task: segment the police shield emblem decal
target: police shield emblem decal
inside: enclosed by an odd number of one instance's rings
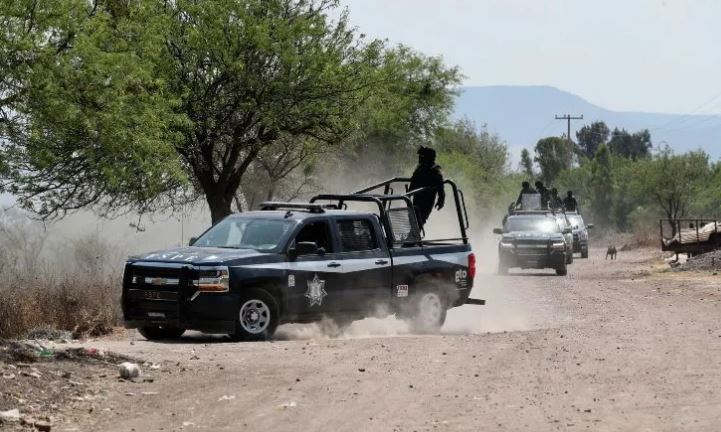
[[[312,280],[307,282],[307,289],[305,297],[309,299],[309,306],[320,305],[322,304],[323,299],[327,294],[325,287],[325,281],[319,279],[317,273]]]

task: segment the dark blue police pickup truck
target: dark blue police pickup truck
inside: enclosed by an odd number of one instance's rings
[[[468,299],[475,272],[475,259],[467,238],[468,221],[462,192],[450,179],[445,182],[452,189],[461,237],[427,241],[417,222],[411,199],[423,189],[393,195],[392,184],[407,184],[409,179],[395,178],[349,195],[318,195],[308,203],[264,203],[259,210],[228,216],[191,242],[191,246],[156,252],[129,259],[124,270],[122,304],[126,327],[137,329],[150,340],[180,337],[188,329],[212,333],[226,333],[239,340],[261,340],[271,338],[280,323],[302,323],[331,319],[341,328],[356,320],[371,316],[380,317],[394,314],[407,322],[415,332],[437,332],[444,323],[447,309],[468,303],[483,304],[482,300]],[[367,212],[348,210],[348,203],[370,205],[377,210]]]

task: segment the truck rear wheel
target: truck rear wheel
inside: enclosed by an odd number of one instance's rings
[[[250,289],[242,296],[240,303],[240,307],[236,319],[235,332],[231,336],[234,340],[243,341],[258,341],[271,339],[274,334],[279,323],[279,317],[280,311],[278,303],[272,295],[263,289]]]
[[[152,341],[157,340],[163,340],[176,339],[180,337],[185,331],[185,329],[167,326],[149,326],[145,327],[138,328],[138,332],[145,338]]]
[[[566,263],[567,264],[572,264],[573,262],[573,252],[571,251],[570,250],[568,254],[567,252]]]
[[[445,298],[436,291],[421,291],[413,296],[412,300],[412,308],[411,315],[408,320],[409,327],[413,333],[427,334],[432,333],[438,333],[445,322],[447,310]]]
[[[587,259],[589,257],[589,253],[587,245],[586,247],[582,247],[581,252],[581,258],[583,258]]]

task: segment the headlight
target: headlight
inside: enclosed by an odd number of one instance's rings
[[[561,250],[565,249],[565,245],[566,246],[564,242],[554,242],[553,244],[552,242],[551,248],[555,250]]]
[[[198,289],[198,291],[205,292],[229,292],[229,272],[228,267],[215,267],[211,269],[199,269],[199,277],[193,283]]]

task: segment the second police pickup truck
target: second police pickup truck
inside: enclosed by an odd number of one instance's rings
[[[341,328],[365,317],[394,315],[407,321],[412,330],[418,332],[437,332],[444,323],[447,309],[467,303],[483,304],[482,300],[468,299],[476,269],[475,260],[466,233],[468,222],[462,193],[451,180],[444,182],[452,188],[461,237],[441,240],[423,240],[410,199],[416,190],[393,196],[392,183],[407,183],[409,179],[395,178],[350,195],[318,195],[308,203],[263,203],[260,210],[228,216],[191,242],[191,246],[156,252],[128,260],[124,270],[122,304],[126,327],[138,329],[148,339],[176,338],[189,329],[213,333],[226,333],[239,340],[261,340],[271,338],[279,324],[294,322],[302,323],[331,319]],[[367,212],[347,210],[347,203],[371,204],[377,211]],[[370,193],[382,188],[382,193]]]

